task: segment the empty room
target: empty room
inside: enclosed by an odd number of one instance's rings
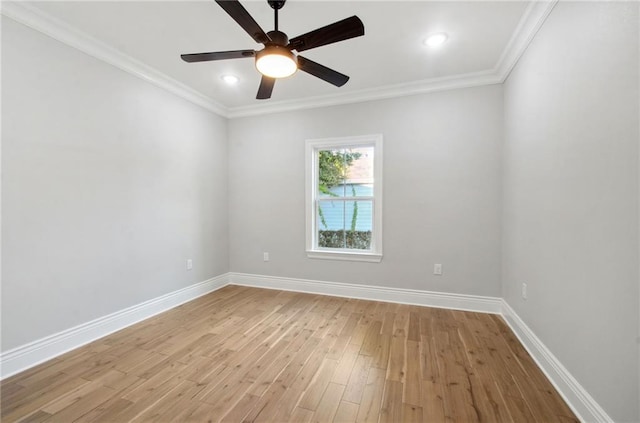
[[[8,422],[640,422],[640,3],[636,1],[342,1],[288,0],[114,1],[1,1],[1,255],[0,421]]]

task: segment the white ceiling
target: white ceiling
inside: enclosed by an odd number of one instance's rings
[[[280,12],[279,29],[293,37],[352,15],[358,15],[365,24],[365,36],[303,52],[304,56],[350,76],[350,80],[345,86],[338,88],[303,72],[277,82],[271,100],[255,100],[260,77],[251,58],[190,64],[180,60],[180,54],[202,52],[261,48],[213,1],[115,1],[33,2],[20,4],[70,30],[78,30],[84,36],[105,44],[131,58],[192,89],[226,111],[257,110],[280,104],[296,105],[318,99],[329,104],[334,96],[345,103],[350,98],[363,100],[371,93],[387,92],[387,97],[416,87],[424,87],[435,82],[493,74],[514,44],[513,40],[524,31],[535,31],[541,23],[525,25],[534,6],[529,2],[513,1],[488,2],[482,1],[323,1],[289,0]],[[264,0],[244,0],[242,4],[266,32],[273,29],[273,11]],[[427,34],[442,31],[449,33],[449,40],[439,49],[429,49],[421,43]],[[224,74],[235,74],[241,79],[237,85],[230,87],[219,78]]]

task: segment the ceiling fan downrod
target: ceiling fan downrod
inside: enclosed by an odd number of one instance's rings
[[[268,4],[274,9],[274,30],[278,32],[278,12],[284,5],[286,1],[287,0],[268,0]]]

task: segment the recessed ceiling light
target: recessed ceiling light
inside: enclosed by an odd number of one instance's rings
[[[239,82],[239,78],[237,76],[233,75],[223,75],[221,78],[223,81],[229,85],[234,85],[238,83]]]
[[[440,46],[448,39],[448,35],[446,33],[442,32],[440,33],[436,33],[429,36],[424,40],[424,44],[430,47],[436,47]]]

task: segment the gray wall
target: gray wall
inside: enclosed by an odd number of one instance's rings
[[[2,255],[2,351],[6,350],[227,272],[228,268],[226,120],[13,21],[2,18]],[[185,259],[194,259],[194,270],[186,272]]]
[[[506,84],[227,121],[151,85],[7,19],[2,19],[2,351],[9,349],[229,271],[480,295],[503,296],[577,379],[617,421],[638,421],[639,250],[638,245],[639,211],[638,3],[560,3],[556,7]],[[355,263],[307,259],[304,249],[304,139],[383,133],[384,137],[384,257],[382,263]],[[432,276],[433,263],[444,264],[444,276]],[[529,299],[520,299],[520,285],[528,283]],[[185,259],[194,259],[194,271],[185,271]],[[264,251],[270,252],[270,262],[261,261]]]
[[[505,84],[505,129],[503,259],[503,290],[506,300],[615,421],[638,421],[638,289],[638,142],[639,138],[638,45],[638,2],[571,3],[559,2]],[[528,283],[528,300],[521,299],[521,283]]]
[[[379,101],[233,120],[229,122],[230,165],[229,170],[230,240],[230,266],[232,271],[257,274],[470,294],[500,296],[500,250],[502,111],[502,86],[496,85]],[[305,225],[304,148],[306,139],[369,134],[380,133],[384,135],[384,213],[384,256],[381,263],[362,263],[307,259],[305,252]],[[433,276],[433,263],[443,263],[443,276]],[[262,251],[270,253],[270,262],[262,262]]]

